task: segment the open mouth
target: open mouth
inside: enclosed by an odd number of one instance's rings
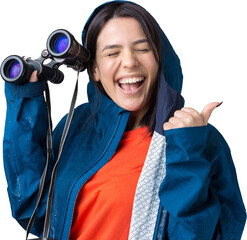
[[[118,81],[117,82],[119,87],[126,92],[135,92],[140,88],[143,83],[145,79],[144,77],[134,77],[130,78],[125,78],[121,79]]]

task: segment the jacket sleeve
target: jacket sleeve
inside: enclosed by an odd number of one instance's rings
[[[167,233],[168,239],[193,240],[198,239],[202,240],[219,239],[226,240],[241,239],[241,237],[246,218],[246,213],[238,185],[237,178],[230,151],[224,139],[215,128],[208,124],[208,126],[176,129],[167,131],[165,134],[167,143],[166,152],[166,176],[161,186],[160,193],[161,204],[169,212],[169,220]]]
[[[5,128],[3,144],[3,155],[5,172],[8,186],[8,193],[13,217],[20,223],[22,227],[26,228],[27,224],[36,204],[37,198],[38,187],[40,179],[46,163],[46,140],[48,121],[46,105],[44,100],[43,93],[47,86],[45,81],[42,82],[30,83],[20,86],[6,83],[5,87],[5,91],[7,103],[7,108]],[[34,234],[38,235],[42,232],[43,220],[45,209],[46,200],[44,196],[39,207],[38,213],[36,217],[36,222],[32,231]]]

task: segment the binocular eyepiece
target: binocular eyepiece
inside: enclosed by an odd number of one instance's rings
[[[2,63],[0,69],[1,75],[4,80],[9,83],[23,84],[29,81],[30,76],[33,71],[38,70],[38,80],[48,80],[54,83],[60,83],[63,81],[64,75],[58,68],[60,65],[64,64],[76,70],[82,71],[86,68],[85,66],[88,61],[90,57],[89,51],[77,42],[72,34],[66,30],[60,29],[51,33],[47,40],[47,49],[43,50],[40,57],[35,60],[29,58],[25,59],[20,57],[16,55],[12,55],[6,58]],[[52,59],[47,65],[43,64],[46,59]]]
[[[72,34],[65,30],[59,29],[61,30],[57,30],[50,34],[47,41],[47,49],[49,53],[55,60],[59,61],[63,60],[63,64],[65,64],[70,67],[74,68],[78,68],[79,67],[82,72],[85,68],[85,64],[89,59],[89,52],[81,45],[77,42]]]

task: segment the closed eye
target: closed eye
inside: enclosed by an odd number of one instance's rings
[[[149,52],[151,50],[149,49],[136,49],[136,51],[141,52]]]
[[[114,53],[109,53],[108,56],[115,56],[119,54],[119,52],[112,52]]]

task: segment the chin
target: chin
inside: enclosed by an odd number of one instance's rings
[[[143,107],[137,106],[123,106],[121,107],[128,111],[132,112],[136,112],[143,109]]]

